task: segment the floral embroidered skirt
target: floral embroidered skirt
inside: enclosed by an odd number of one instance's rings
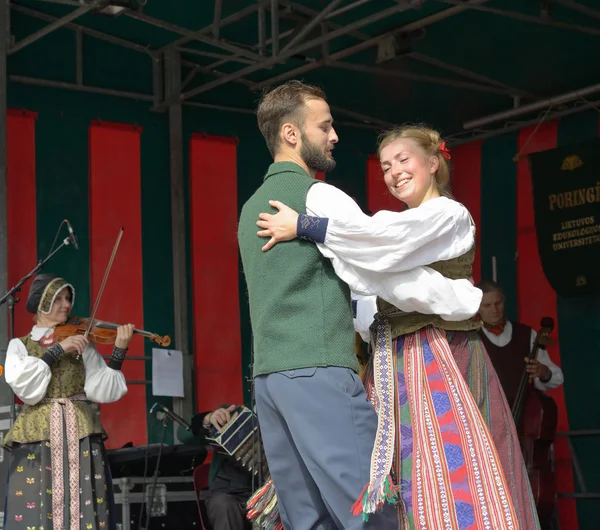
[[[396,375],[394,409],[396,437],[392,470],[393,481],[400,488],[399,509],[402,530],[478,530],[503,528],[525,530],[539,529],[536,511],[515,427],[506,399],[488,355],[476,332],[421,332],[395,338],[392,343],[393,359]],[[370,399],[377,401],[374,382],[374,365],[372,357],[364,375],[365,386]],[[485,444],[477,445],[475,439],[478,431],[482,433]],[[503,490],[502,497],[494,497],[495,488]],[[472,410],[471,421],[462,412]],[[466,388],[457,379],[460,373],[466,384]],[[464,389],[462,395],[456,391],[461,385]],[[442,349],[447,352],[445,357],[439,353]]]
[[[4,527],[11,530],[53,530],[52,507],[52,496],[58,489],[64,492],[64,511],[63,528],[71,530],[69,520],[69,486],[68,465],[62,461],[64,481],[59,487],[52,483],[52,473],[51,448],[49,440],[26,444],[14,444],[10,453],[10,469],[8,481]],[[80,440],[79,473],[80,519],[78,530],[115,530],[112,481],[103,443],[100,435],[93,435]]]

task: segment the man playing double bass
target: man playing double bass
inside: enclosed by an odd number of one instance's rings
[[[505,297],[501,287],[496,282],[485,280],[476,286],[484,292],[479,312],[483,325],[480,331],[481,337],[497,374],[517,423],[517,429],[535,499],[542,530],[552,530],[556,528],[556,490],[552,448],[557,426],[557,408],[555,402],[544,393],[563,384],[563,374],[561,368],[551,361],[546,349],[540,346],[534,359],[527,358],[534,349],[538,335],[535,330],[523,323],[507,321],[504,314],[504,305]],[[519,388],[526,372],[529,377],[529,384],[519,404]]]

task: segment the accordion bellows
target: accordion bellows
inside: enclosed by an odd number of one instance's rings
[[[239,406],[232,412],[230,421],[219,431],[213,426],[207,441],[219,451],[228,455],[234,459],[236,463],[254,475],[259,475],[259,480],[269,477],[267,464],[260,436],[257,417],[251,410],[244,406]]]

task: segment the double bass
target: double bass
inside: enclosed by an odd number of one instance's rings
[[[524,369],[511,412],[515,423],[539,518],[544,521],[551,519],[555,510],[557,493],[554,463],[553,445],[557,429],[558,417],[558,410],[555,401],[549,396],[533,387],[530,383],[529,373]],[[536,359],[540,349],[550,344],[549,335],[555,326],[552,318],[544,317],[541,321],[541,327],[528,359]]]

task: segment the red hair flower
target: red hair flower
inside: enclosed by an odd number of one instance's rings
[[[446,142],[445,141],[440,144],[439,150],[444,158],[448,160],[451,159],[450,151],[449,150],[446,146]]]

